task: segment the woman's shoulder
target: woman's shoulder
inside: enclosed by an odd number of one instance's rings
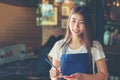
[[[93,41],[93,46],[91,50],[91,52],[95,61],[99,60],[103,58],[105,58],[105,57],[102,45],[101,44],[99,41]]]
[[[101,43],[99,41],[95,40],[94,42],[93,40],[93,47],[97,48],[102,47]]]
[[[54,44],[60,46],[66,41],[63,39],[59,40]]]
[[[99,41],[95,40],[93,42],[93,46],[96,45],[101,45],[101,43]]]
[[[98,41],[93,41],[92,47],[93,49],[102,50],[103,49],[102,44]]]

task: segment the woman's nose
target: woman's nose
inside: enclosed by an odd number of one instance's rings
[[[79,27],[79,23],[75,23],[74,28],[78,28]]]

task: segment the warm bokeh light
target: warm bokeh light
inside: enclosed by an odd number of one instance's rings
[[[115,3],[117,2],[113,1],[113,5],[117,4]]]
[[[119,7],[120,5],[120,3],[118,2],[116,2],[116,6]]]

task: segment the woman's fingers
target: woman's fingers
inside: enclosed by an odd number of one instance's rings
[[[63,76],[64,79],[69,80],[76,80],[76,76],[72,75],[68,76]]]
[[[55,77],[59,76],[60,72],[60,71],[54,68],[51,68],[50,71],[50,77]]]
[[[81,73],[77,73],[73,74],[69,76],[62,76],[64,79],[69,80],[83,80],[82,75],[81,77]]]

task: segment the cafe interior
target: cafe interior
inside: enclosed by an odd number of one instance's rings
[[[106,61],[109,75],[108,80],[120,80],[120,27],[120,0],[0,0],[0,38],[1,36],[0,43],[0,80],[50,80],[49,71],[51,67],[51,66],[43,59],[48,57],[48,53],[52,48],[56,41],[60,40],[60,39],[64,38],[66,27],[67,20],[71,9],[76,6],[80,5],[84,5],[89,7],[92,15],[92,20],[95,31],[95,35],[96,35],[98,41],[102,44],[106,57]],[[112,35],[118,36],[114,38],[114,42]]]

